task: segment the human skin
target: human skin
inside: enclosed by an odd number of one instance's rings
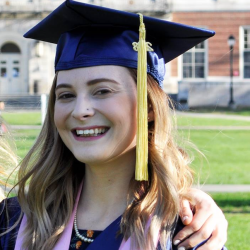
[[[72,70],[59,72],[57,81],[55,111],[55,124],[62,139],[66,145],[78,160],[92,167],[103,168],[106,161],[110,166],[113,160],[117,159],[128,151],[135,150],[136,142],[136,86],[132,77],[126,68],[115,66],[99,66],[97,67],[92,67]],[[80,130],[93,129],[97,128],[107,130],[104,134],[97,136],[80,137],[76,138],[74,132],[76,128]],[[109,67],[103,71],[103,67]],[[109,72],[113,72],[111,77]],[[116,67],[115,71],[112,67]]]
[[[77,218],[79,227],[97,230],[103,230],[124,211],[127,205],[126,201],[130,180],[134,174],[135,158],[136,132],[136,85],[127,68],[115,66],[97,66],[99,67],[82,68],[59,72],[57,80],[55,110],[54,120],[59,133],[63,141],[77,159],[85,164],[85,175],[84,186],[78,208]],[[106,132],[100,136],[76,137],[74,133],[75,128],[83,130],[87,128],[88,130],[98,128],[105,129]]]
[[[85,164],[86,168],[84,186],[77,212],[78,227],[88,229],[103,230],[125,210],[127,193],[129,189],[129,182],[134,173],[136,137],[136,85],[127,68],[116,66],[97,66],[92,67],[60,71],[58,74],[56,92],[55,113],[54,117],[56,126],[63,141],[77,159]],[[181,247],[193,246],[207,238],[213,233],[212,240],[200,250],[218,250],[222,248],[226,232],[226,227],[218,224],[225,221],[218,207],[203,193],[198,193],[193,190],[193,200],[196,211],[194,218],[189,205],[185,201],[181,214],[182,219],[187,218],[183,223],[188,226],[178,233],[174,240],[181,241],[190,235],[193,235],[179,245]],[[104,129],[104,134],[78,138],[75,133],[76,130]],[[217,222],[215,218],[221,218]],[[211,208],[206,210],[206,206]]]

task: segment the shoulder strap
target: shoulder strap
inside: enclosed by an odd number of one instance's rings
[[[73,211],[69,221],[60,238],[53,250],[68,250],[69,248],[70,241],[72,232],[74,217],[78,204],[81,193],[83,183],[81,183],[77,196]],[[25,214],[24,215],[21,224],[20,228],[19,229],[17,238],[14,250],[22,250],[23,238],[23,232],[26,226],[27,222],[27,218]]]

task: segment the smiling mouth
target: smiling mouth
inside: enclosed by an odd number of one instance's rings
[[[108,128],[95,128],[91,129],[87,129],[83,130],[78,129],[74,131],[77,137],[90,137],[97,136],[101,135],[105,133],[110,129]]]

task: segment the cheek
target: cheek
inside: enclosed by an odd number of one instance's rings
[[[122,98],[117,103],[113,105],[112,110],[113,108],[114,115],[115,113],[117,118],[118,116],[120,121],[119,121],[124,128],[124,125],[128,127],[131,126],[136,126],[136,113],[137,109],[136,104],[136,100],[133,98],[126,96]]]
[[[61,109],[59,105],[55,105],[54,114],[54,119],[55,125],[57,128],[58,129],[64,124],[63,120],[64,120],[65,111],[64,113],[62,107]]]
[[[137,99],[129,97],[131,98],[124,98],[124,100],[121,105],[117,108],[117,112],[119,113],[121,120],[120,120],[122,128],[124,131],[122,132],[126,132],[126,136],[130,137],[135,135],[136,131],[137,121],[136,116],[137,118],[137,109],[136,100]]]

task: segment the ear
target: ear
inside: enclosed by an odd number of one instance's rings
[[[154,112],[151,104],[149,104],[148,107],[148,122],[150,122],[154,121]]]

